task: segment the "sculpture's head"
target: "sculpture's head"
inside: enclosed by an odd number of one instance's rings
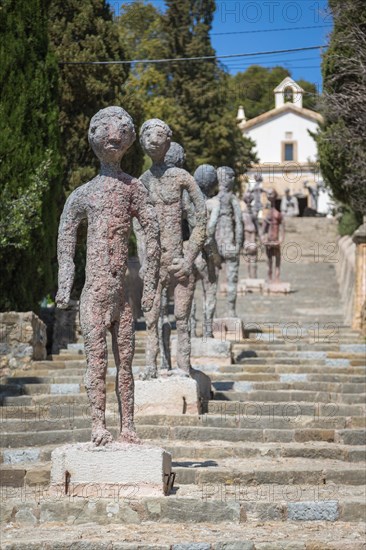
[[[89,125],[88,138],[90,144],[94,152],[100,161],[107,163],[111,162],[114,163],[119,162],[125,153],[136,139],[135,131],[132,119],[128,113],[123,108],[115,106],[111,106],[98,111],[92,118]]]
[[[151,119],[143,123],[140,132],[140,142],[145,153],[155,162],[163,162],[165,156],[170,146],[171,142],[172,131],[166,123],[159,119]]]
[[[164,163],[171,167],[177,167],[182,168],[185,160],[185,152],[182,146],[175,142],[171,142],[168,150],[164,158]]]
[[[290,194],[290,189],[288,188],[286,188],[285,191],[286,196],[288,197]]]
[[[249,190],[245,192],[243,196],[243,199],[246,204],[246,205],[250,206],[253,200],[253,195]]]
[[[194,178],[196,182],[202,191],[206,196],[210,196],[214,189],[217,183],[217,172],[215,168],[211,165],[207,164],[202,164],[195,170],[194,174]]]
[[[278,195],[275,189],[271,188],[267,190],[266,194],[268,199],[271,204],[274,204],[278,196]]]
[[[233,169],[229,167],[225,166],[217,168],[217,176],[219,184],[220,190],[227,191],[232,191],[234,185],[235,179],[235,173]]]

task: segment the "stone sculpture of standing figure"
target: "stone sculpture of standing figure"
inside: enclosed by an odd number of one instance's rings
[[[290,189],[286,187],[285,191],[285,195],[282,197],[281,202],[281,212],[284,216],[291,217],[295,217],[299,216],[299,207],[298,200],[296,196],[290,194]]]
[[[213,337],[213,322],[216,306],[216,296],[217,290],[218,270],[221,264],[221,259],[219,255],[215,238],[215,234],[220,212],[220,203],[217,197],[211,197],[217,183],[217,175],[216,170],[212,165],[204,164],[198,167],[194,173],[194,177],[202,192],[206,200],[207,217],[206,240],[203,250],[198,256],[195,263],[196,280],[201,280],[203,289],[203,337]],[[195,307],[192,308],[191,327],[192,334],[195,334]]]
[[[171,325],[169,319],[169,288],[165,286],[162,290],[159,323],[159,342],[161,362],[161,368],[165,370],[172,370],[170,347]],[[182,146],[175,142],[171,142],[170,146],[165,156],[164,161],[167,166],[182,168],[185,160],[185,152]],[[185,190],[183,197],[187,194]]]
[[[220,212],[215,235],[219,253],[223,261],[226,265],[227,287],[228,317],[236,317],[236,307],[237,289],[240,254],[243,241],[243,226],[241,208],[238,200],[234,194],[233,189],[235,178],[235,174],[233,169],[229,167],[221,167],[217,169],[217,174],[219,185],[219,191],[218,198],[220,202]]]
[[[244,232],[244,253],[245,259],[248,264],[249,277],[255,279],[257,278],[257,266],[258,248],[257,244],[258,232],[257,218],[252,208],[253,195],[250,191],[246,191],[243,196],[244,204],[244,209],[242,214],[243,218]]]
[[[120,167],[120,160],[136,138],[132,119],[126,111],[119,107],[108,107],[100,111],[91,119],[88,136],[91,147],[101,163],[100,173],[92,180],[74,190],[67,200],[60,221],[58,242],[59,286],[56,301],[58,308],[68,308],[75,270],[73,261],[77,237],[77,230],[81,220],[86,219],[88,224],[87,245],[86,278],[80,301],[80,320],[85,343],[87,365],[85,384],[91,408],[92,424],[92,442],[96,445],[104,445],[112,441],[112,435],[106,428],[105,416],[106,402],[106,374],[108,362],[106,336],[107,329],[111,332],[114,358],[117,368],[116,390],[120,414],[120,433],[118,442],[139,443],[133,422],[134,408],[134,382],[132,372],[132,362],[134,351],[133,321],[130,308],[125,296],[125,278],[128,256],[128,246],[132,217],[137,217],[146,235],[146,258],[144,288],[142,306],[145,312],[150,311],[153,305],[158,279],[160,250],[159,241],[159,230],[156,215],[149,201],[146,190],[140,181],[124,173]]]
[[[273,189],[269,189],[267,192],[267,196],[270,203],[270,208],[264,217],[262,229],[262,241],[265,246],[268,265],[268,282],[279,282],[280,276],[281,254],[281,247],[284,237],[284,223],[282,215],[276,208],[275,205],[277,198],[277,192]],[[275,274],[273,279],[273,261],[275,261]]]
[[[205,241],[206,219],[205,201],[193,177],[183,169],[169,166],[163,161],[170,146],[172,133],[168,125],[159,119],[151,119],[144,123],[140,132],[140,140],[145,153],[149,155],[153,162],[152,166],[141,177],[156,211],[160,228],[161,251],[159,283],[153,307],[145,316],[147,325],[147,338],[145,379],[156,378],[158,374],[157,365],[157,357],[159,348],[158,327],[162,290],[171,285],[174,293],[174,312],[177,330],[177,374],[189,375],[191,371],[190,358],[191,347],[190,343],[189,322],[195,282],[193,271],[194,262]],[[195,226],[184,248],[183,244],[182,228],[183,206],[183,191],[187,191],[194,208]],[[143,238],[140,232],[139,238]]]

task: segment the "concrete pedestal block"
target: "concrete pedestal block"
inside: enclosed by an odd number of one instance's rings
[[[223,341],[229,341],[240,342],[244,338],[244,334],[243,323],[241,319],[236,317],[226,317],[224,318],[215,318],[213,322],[213,334],[215,339]]]
[[[290,283],[282,282],[279,282],[275,283],[266,283],[263,288],[263,292],[267,294],[287,294],[291,292],[291,287]]]
[[[88,498],[104,497],[137,498],[147,496],[161,496],[168,493],[171,487],[171,454],[160,448],[144,445],[125,444],[114,442],[104,447],[97,447],[90,443],[69,444],[55,449],[51,456],[51,471],[50,492],[59,495]]]
[[[213,338],[202,338],[191,338],[191,366],[199,366],[206,363],[212,364],[213,363],[218,366],[225,366],[231,364],[232,356],[232,346],[231,342]],[[171,339],[171,352],[173,363],[176,363],[177,339],[174,335]]]
[[[262,292],[263,288],[265,285],[265,279],[253,278],[248,278],[244,279],[241,279],[239,284],[246,287],[247,292],[255,292],[259,293]]]
[[[198,414],[200,411],[200,395],[198,383],[191,378],[186,378],[173,375],[168,377],[162,374],[160,378],[146,381],[140,380],[135,381],[135,415],[158,414],[165,414],[169,415],[180,414]]]

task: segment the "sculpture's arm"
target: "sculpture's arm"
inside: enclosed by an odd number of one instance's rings
[[[183,191],[182,202],[183,214],[183,218],[187,220],[189,228],[190,233],[192,232],[196,222],[195,219],[195,211],[193,203],[192,203],[188,194],[186,190]]]
[[[281,205],[280,210],[281,208],[281,213],[285,214],[287,211],[287,201],[285,196],[283,197],[282,197],[281,201]]]
[[[160,260],[160,245],[159,226],[155,210],[149,200],[148,192],[140,181],[136,181],[132,194],[131,213],[133,217],[137,218],[144,234],[145,245],[144,272],[144,285],[142,301],[142,307],[143,311],[150,311],[153,305],[154,300],[158,283]]]
[[[218,223],[220,212],[220,204],[218,200],[213,200],[210,205],[207,211],[208,218],[207,229],[207,238],[210,242],[214,239],[217,225]]]
[[[146,248],[145,235],[143,230],[137,218],[133,218],[132,223],[135,236],[136,237],[137,253],[139,259],[140,267],[140,275],[143,280],[144,275],[146,255]]]
[[[233,194],[232,199],[232,203],[234,215],[235,227],[235,243],[237,250],[238,254],[243,243],[244,233],[244,229],[243,225],[242,214],[239,201]]]
[[[58,291],[56,297],[56,304],[59,308],[64,309],[68,306],[70,299],[70,295],[74,279],[75,268],[74,259],[77,236],[77,229],[82,219],[86,217],[86,213],[84,201],[84,185],[74,191],[68,198],[66,202],[60,219],[58,236],[57,253],[59,267],[58,276]]]
[[[266,215],[263,219],[262,226],[260,232],[260,239],[263,244],[266,240],[266,235],[268,231],[269,227],[269,223]]]
[[[187,248],[184,255],[186,263],[190,266],[192,266],[194,261],[201,250],[204,244],[206,236],[206,226],[207,220],[205,199],[197,184],[192,176],[186,172],[183,180],[183,188],[186,189],[193,204],[195,213],[195,225],[189,239]]]
[[[285,234],[285,220],[283,216],[281,216],[279,230],[279,242],[282,244],[284,242]]]

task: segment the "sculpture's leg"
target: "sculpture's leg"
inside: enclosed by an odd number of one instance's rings
[[[204,271],[202,275],[202,280],[204,300],[204,318],[205,328],[204,335],[207,337],[213,337],[213,321],[216,308],[217,292],[217,288],[218,270],[215,266],[213,259],[209,258],[207,261],[207,270]]]
[[[228,293],[227,297],[228,303],[228,317],[236,317],[236,310],[237,288],[238,281],[239,263],[239,257],[235,258],[226,260],[227,285]]]
[[[161,281],[159,281],[154,301],[152,308],[149,312],[145,312],[145,316],[147,332],[146,351],[146,365],[143,377],[144,380],[152,379],[158,377],[157,360],[159,349],[159,331],[158,333],[159,326],[160,306],[161,300],[162,286]]]
[[[257,252],[251,251],[251,253],[247,255],[248,265],[249,277],[255,279],[257,278]]]
[[[161,303],[159,321],[159,342],[161,361],[161,368],[164,369],[171,370],[172,366],[171,365],[170,342],[171,329],[171,325],[169,321],[169,288],[165,286],[162,290],[161,299]]]
[[[280,247],[276,247],[275,254],[275,281],[278,282],[279,282],[280,278],[280,274],[281,256],[281,252]]]
[[[116,393],[118,402],[120,418],[120,434],[117,441],[127,443],[141,443],[136,433],[134,422],[134,382],[132,370],[132,362],[134,354],[134,339],[133,318],[129,304],[126,301],[120,314],[120,320],[114,324],[111,331],[112,337],[113,352],[117,369],[116,388]]]
[[[194,274],[192,274],[182,282],[181,281],[177,282],[174,291],[174,312],[176,320],[177,334],[177,363],[178,369],[180,369],[189,375],[190,363],[191,341],[189,331],[189,322],[195,286],[195,278]]]
[[[268,282],[271,282],[272,280],[272,248],[271,246],[267,246],[266,248],[266,252],[268,265]]]
[[[196,337],[197,335],[197,329],[196,310],[196,304],[194,299],[192,302],[192,304],[190,318],[190,331],[191,337]]]
[[[80,312],[82,331],[84,337],[87,366],[85,377],[85,385],[91,409],[92,425],[92,432],[91,441],[97,446],[106,444],[112,441],[112,436],[106,428],[105,418],[106,398],[106,386],[105,382],[107,365],[107,356],[106,329],[103,323],[102,314],[95,308],[91,307],[83,308],[82,304]],[[91,310],[93,314],[92,320],[90,317]]]

